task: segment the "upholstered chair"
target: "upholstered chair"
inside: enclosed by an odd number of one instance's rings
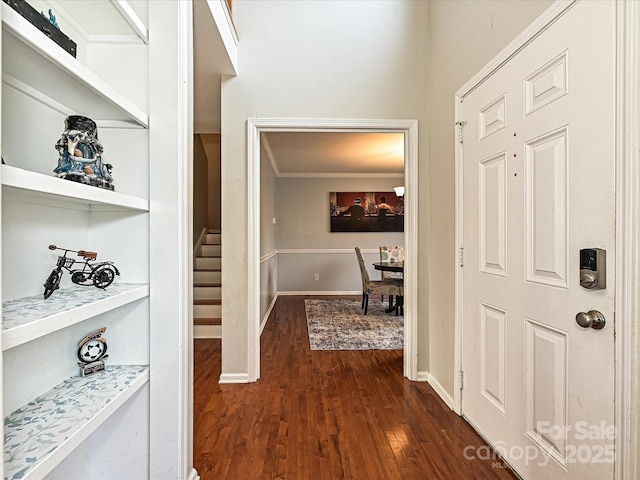
[[[357,256],[362,278],[362,289],[363,293],[362,302],[362,307],[367,315],[369,295],[385,295],[389,296],[390,307],[393,303],[393,296],[403,297],[403,283],[401,279],[392,279],[377,281],[371,281],[363,258],[360,247],[355,247],[355,251]],[[396,301],[396,316],[399,312],[399,305],[403,305],[401,301]]]
[[[404,262],[404,246],[379,246],[380,254],[380,262],[389,262],[393,263],[398,262]],[[403,272],[388,272],[382,271],[381,276],[382,280],[389,279],[403,279]]]

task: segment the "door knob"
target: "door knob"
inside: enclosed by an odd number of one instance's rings
[[[580,326],[584,328],[603,329],[606,323],[604,315],[600,312],[596,310],[592,310],[588,312],[581,312],[576,315],[576,321]]]

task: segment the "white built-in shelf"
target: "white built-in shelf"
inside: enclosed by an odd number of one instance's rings
[[[130,284],[117,282],[102,290],[91,286],[91,295],[86,294],[87,290],[82,287],[56,290],[48,299],[44,299],[42,294],[3,302],[2,307],[3,324],[2,329],[2,349],[6,350],[28,342],[100,314],[149,296],[149,286],[145,284]]]
[[[85,377],[77,376],[70,378],[12,413],[5,419],[4,438],[4,478],[11,480],[42,479],[63,460],[137,391],[149,381],[149,366],[108,366],[104,371]]]
[[[30,95],[34,92],[38,92],[38,100],[55,99],[56,105],[64,106],[65,113],[80,113],[91,118],[97,122],[106,121],[118,122],[125,125],[147,128],[149,120],[145,112],[124,96],[110,86],[93,71],[65,51],[9,6],[2,1],[1,5],[2,25],[2,51],[3,77],[11,78],[12,87],[24,85],[24,93]],[[130,73],[123,71],[123,76]],[[80,4],[93,2],[76,2]]]
[[[120,43],[148,43],[148,32],[147,28],[127,0],[116,0],[98,1],[58,0],[54,2],[46,0],[42,3],[51,7],[62,25],[73,23],[73,27],[81,32],[87,42],[114,41]]]
[[[40,198],[47,204],[53,199],[63,199],[98,211],[111,210],[132,210],[145,212],[149,210],[149,200],[128,195],[59,178],[52,175],[46,175],[7,165],[1,165],[1,180],[3,191],[14,190],[18,193],[28,193],[31,198]]]

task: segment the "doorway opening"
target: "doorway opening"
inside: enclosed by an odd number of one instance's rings
[[[404,206],[405,256],[410,259],[405,265],[404,278],[405,303],[404,308],[404,361],[403,370],[404,376],[411,380],[417,380],[417,261],[417,200],[418,134],[416,120],[320,119],[301,119],[249,118],[248,123],[248,190],[248,242],[249,314],[247,334],[248,346],[248,382],[256,381],[260,376],[260,209],[261,194],[260,189],[260,162],[261,146],[260,137],[263,132],[319,132],[402,133],[404,137]]]

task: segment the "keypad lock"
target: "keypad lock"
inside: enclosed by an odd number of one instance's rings
[[[606,250],[595,248],[585,249],[580,250],[580,284],[582,288],[593,290],[606,288]]]

